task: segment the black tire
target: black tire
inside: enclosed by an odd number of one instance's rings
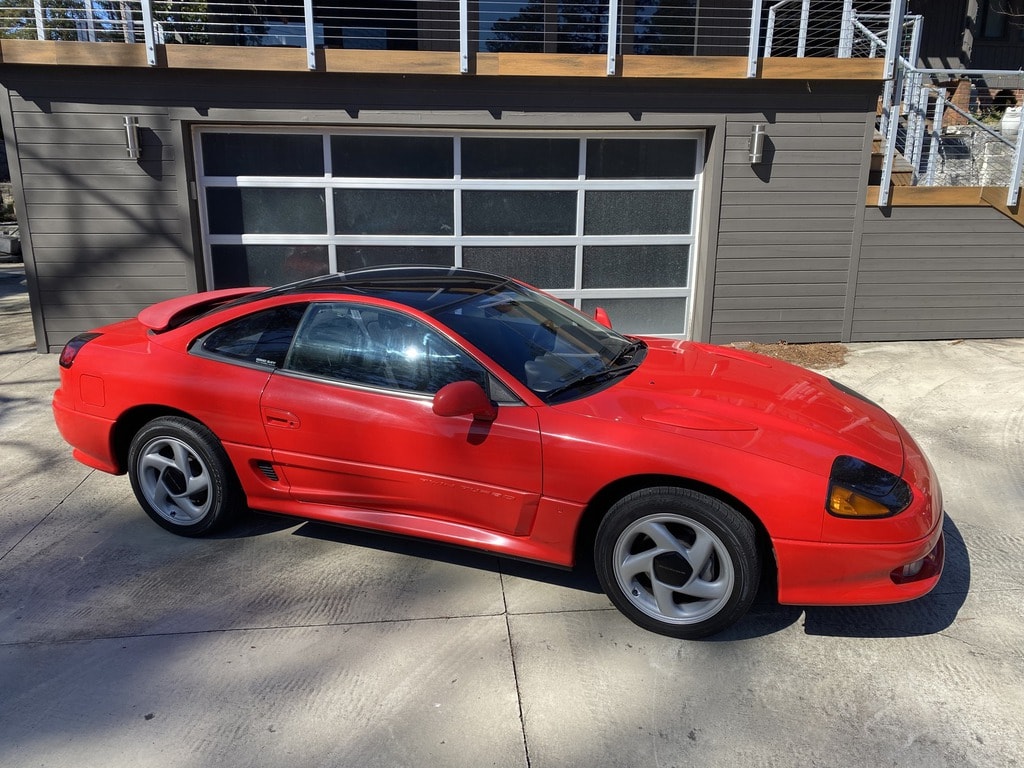
[[[633,493],[614,504],[600,524],[595,541],[595,567],[600,582],[608,597],[624,615],[641,627],[660,634],[683,639],[695,639],[717,633],[739,620],[748,610],[757,594],[762,566],[753,524],[735,509],[714,498],[688,489],[658,486]]]
[[[160,526],[179,535],[193,537],[205,535],[225,526],[244,505],[244,497],[225,451],[211,431],[199,423],[180,417],[160,417],[149,422],[134,436],[129,450],[128,472],[133,490],[144,511]]]

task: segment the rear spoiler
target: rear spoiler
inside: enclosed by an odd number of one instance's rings
[[[265,287],[244,287],[240,288],[231,288],[186,295],[154,304],[142,310],[137,316],[138,321],[144,326],[156,332],[162,332],[174,327],[184,320],[202,313],[219,305],[265,290]]]

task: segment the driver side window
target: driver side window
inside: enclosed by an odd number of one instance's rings
[[[417,319],[396,311],[368,306],[358,306],[340,302],[325,302],[311,305],[299,327],[284,369],[357,385],[432,395],[448,383],[463,380],[475,381],[486,388],[487,377],[482,367],[448,339]]]

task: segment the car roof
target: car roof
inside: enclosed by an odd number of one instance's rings
[[[510,278],[479,271],[453,267],[409,266],[394,266],[362,269],[320,276],[278,287],[244,298],[243,302],[275,296],[317,293],[331,293],[370,296],[409,306],[425,312],[482,294],[490,293],[514,283]]]

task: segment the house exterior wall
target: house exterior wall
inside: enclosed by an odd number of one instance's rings
[[[197,207],[193,194],[192,126],[225,124],[595,130],[705,130],[705,165],[692,337],[711,341],[856,341],[1024,336],[1024,231],[1018,223],[987,207],[865,207],[864,196],[870,162],[874,92],[871,84],[664,82],[577,82],[513,78],[420,78],[414,84],[399,78],[63,69],[56,79],[52,68],[8,67],[0,75],[6,90],[0,105],[22,231],[40,351],[54,351],[79,331],[130,316],[151,302],[206,288]],[[144,157],[138,162],[126,158],[122,116],[139,116]],[[751,125],[767,125],[764,162],[752,166],[747,155]]]
[[[876,208],[867,208],[857,281],[851,341],[1024,337],[1024,227],[989,207],[906,207],[884,212]]]
[[[835,110],[814,113],[778,112],[768,130],[770,136],[764,164],[751,167],[746,153],[751,121],[730,120],[727,130],[722,199],[709,339],[718,343],[743,340],[767,342],[841,340],[847,320],[847,292],[863,209],[863,194],[870,161],[872,124],[865,109],[845,111],[837,101]]]
[[[205,288],[196,205],[189,192],[193,173],[190,127],[198,123],[237,124],[595,130],[704,129],[707,134],[698,276],[693,295],[695,307],[691,336],[706,340],[839,340],[843,331],[843,303],[860,220],[876,85],[870,81],[829,83],[748,81],[578,80],[543,78],[415,78],[347,75],[61,68],[58,79],[50,67],[3,67],[0,80],[8,91],[2,106],[7,150],[18,159],[13,173],[36,308],[39,349],[54,350],[79,331],[130,315],[153,301]],[[144,156],[140,162],[126,159],[121,116],[139,115]],[[751,124],[767,124],[766,162],[752,168],[746,155]]]
[[[89,327],[125,318],[147,304],[197,289],[192,261],[190,235],[180,213],[179,174],[166,108],[142,104],[124,105],[100,102],[80,103],[74,98],[70,79],[54,79],[47,94],[12,91],[2,104],[5,134],[32,302],[38,348],[45,351]],[[126,159],[122,114],[139,114],[146,126],[142,138],[148,149],[146,160],[137,164]]]
[[[973,20],[977,14],[977,0],[944,0],[937,2],[930,0],[910,0],[907,11],[912,14],[921,14],[924,18],[921,43],[920,65],[926,68],[947,69],[967,68],[971,63],[972,46],[976,37],[976,24]]]

